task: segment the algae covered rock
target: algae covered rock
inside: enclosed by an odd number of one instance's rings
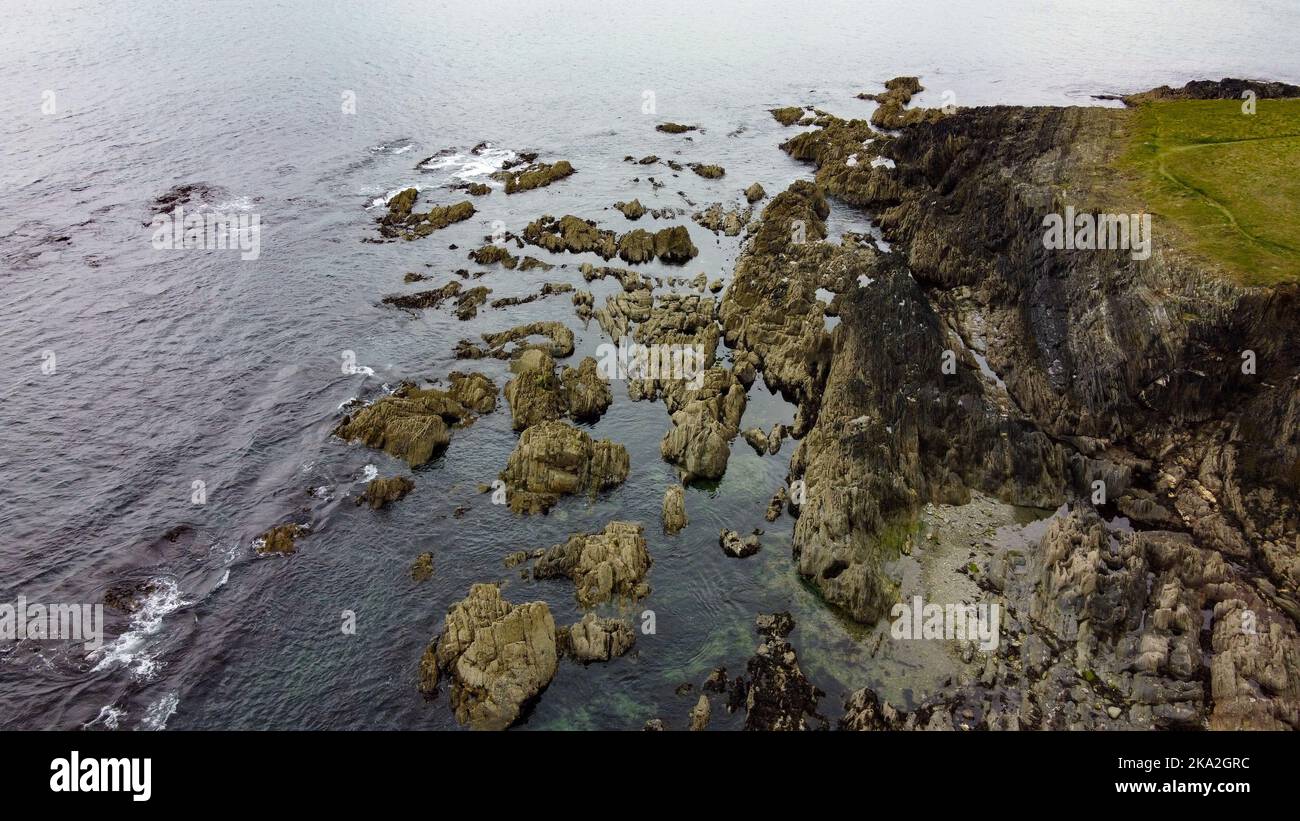
[[[381,235],[391,239],[399,237],[410,240],[425,236],[450,224],[468,219],[474,215],[475,209],[472,203],[467,200],[452,205],[432,207],[427,213],[414,212],[413,208],[419,196],[418,189],[408,188],[389,198],[387,213],[379,219]]]
[[[391,503],[398,501],[410,492],[415,486],[412,480],[403,476],[395,476],[388,478],[377,478],[370,480],[362,494],[358,496],[355,503],[359,505],[368,504],[372,510],[378,510],[386,507]]]
[[[431,552],[424,552],[417,557],[410,570],[410,576],[415,582],[424,581],[432,577],[434,570],[433,557]]]
[[[507,195],[547,186],[574,173],[576,169],[565,159],[552,164],[537,162],[520,169],[497,172],[493,177],[504,183]]]
[[[547,214],[526,225],[522,237],[525,242],[556,253],[567,251],[573,253],[594,252],[604,259],[611,259],[617,252],[617,235],[612,231],[597,228],[595,223],[572,215],[566,215],[558,219]]]
[[[608,440],[595,441],[586,433],[560,421],[547,421],[532,426],[524,431],[500,476],[507,486],[507,499],[512,510],[523,513],[544,513],[557,502],[562,495],[595,492],[619,485],[626,479],[630,468],[628,453],[622,445]]]
[[[567,577],[575,583],[575,597],[581,606],[590,607],[612,600],[637,600],[649,594],[649,587],[645,581],[651,562],[641,524],[613,520],[600,532],[574,535],[563,544],[549,548],[532,568],[535,579]]]
[[[448,378],[451,384],[448,392],[451,398],[466,408],[480,414],[490,413],[495,410],[498,390],[494,382],[482,373],[451,372]]]
[[[720,166],[712,164],[692,163],[689,167],[699,176],[708,179],[716,179],[725,176],[725,169]]]
[[[787,107],[772,109],[770,111],[774,118],[782,125],[787,127],[796,123],[804,116],[804,109],[797,106]]]
[[[296,539],[305,534],[308,528],[294,523],[286,523],[272,528],[257,539],[254,544],[255,550],[258,555],[268,555],[275,554],[286,555],[294,553],[296,549],[295,544]]]
[[[686,125],[673,122],[667,122],[656,125],[656,130],[660,132],[672,134],[679,134],[698,130],[698,126],[692,125]]]
[[[637,220],[646,213],[646,209],[639,201],[639,199],[635,199],[630,202],[617,202],[614,207],[622,213],[628,219],[633,221]]]
[[[742,538],[736,531],[724,529],[720,531],[719,544],[724,553],[734,558],[745,558],[758,552],[760,548],[760,543],[756,535],[752,535]]]
[[[747,201],[752,204],[762,199],[766,196],[765,188],[759,183],[755,182],[748,188],[744,191]]]
[[[420,690],[427,695],[435,694],[439,679],[445,675],[451,679],[451,704],[458,720],[474,729],[501,730],[515,724],[548,686],[558,667],[555,623],[547,605],[542,602],[514,605],[502,598],[497,584],[474,584],[466,598],[448,610],[443,631],[426,651],[420,665]]]
[[[689,232],[686,227],[681,225],[659,230],[654,236],[654,245],[655,253],[662,262],[672,264],[683,264],[698,255],[698,249],[691,240]]]

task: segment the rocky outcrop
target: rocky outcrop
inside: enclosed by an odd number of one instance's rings
[[[515,430],[522,430],[544,421],[558,419],[567,415],[576,421],[593,422],[599,419],[613,401],[608,382],[599,373],[596,361],[591,357],[584,358],[578,367],[565,367],[558,377],[555,371],[555,362],[547,352],[539,350],[529,350],[520,355],[510,366],[517,376],[506,384],[505,395],[510,406]]]
[[[645,214],[646,210],[637,198],[629,202],[617,202],[614,207],[622,213],[627,219],[635,221]]]
[[[421,389],[410,385],[403,385],[393,393],[344,417],[333,433],[346,441],[357,441],[369,447],[379,449],[407,462],[413,468],[420,467],[445,450],[449,443],[452,427],[472,422],[472,412],[448,392],[434,388]]]
[[[715,203],[702,211],[695,213],[692,218],[697,223],[716,234],[724,234],[728,236],[738,236],[748,223],[752,215],[752,208],[725,210],[721,204]]]
[[[664,531],[671,535],[677,534],[685,527],[688,522],[684,501],[684,490],[680,484],[673,484],[666,489],[663,501],[661,516]]]
[[[656,130],[660,132],[671,134],[679,134],[698,130],[699,127],[694,125],[686,125],[673,122],[667,122],[656,125]]]
[[[531,350],[541,350],[556,358],[568,357],[574,350],[574,333],[562,323],[553,321],[538,321],[499,332],[483,334],[482,338],[488,347],[481,347],[466,339],[458,343],[455,354],[458,358],[473,359],[488,357],[500,359],[511,359]],[[547,337],[548,343],[515,344],[534,336]]]
[[[719,367],[714,367],[704,372],[701,386],[693,389],[683,382],[673,384],[673,391],[664,393],[673,425],[661,442],[660,451],[663,458],[677,466],[680,478],[686,483],[696,479],[718,479],[725,473],[730,454],[730,442],[737,434],[747,401],[745,389],[736,379],[732,371]]]
[[[507,500],[512,510],[521,513],[544,513],[557,502],[562,494],[593,493],[619,485],[626,479],[629,469],[629,458],[625,447],[609,440],[594,441],[584,432],[558,421],[546,421],[526,428],[500,476],[507,489]]]
[[[804,115],[804,108],[796,106],[773,109],[769,111],[781,125],[788,127],[798,122]]]
[[[760,183],[756,182],[746,189],[744,193],[747,201],[752,204],[762,200],[766,195],[766,191]]]
[[[427,650],[420,664],[420,690],[428,696],[435,695],[442,676],[451,680],[451,704],[459,721],[475,729],[502,730],[518,722],[549,684],[556,671],[558,660],[555,623],[547,605],[539,601],[515,606],[503,599],[496,584],[475,584],[466,598],[448,610],[443,631]]]
[[[378,510],[384,508],[388,505],[401,499],[414,488],[415,484],[412,480],[404,476],[396,476],[388,478],[376,478],[369,481],[364,491],[356,500],[356,504],[368,504],[372,510]]]
[[[689,717],[689,731],[701,731],[707,729],[711,716],[711,710],[708,696],[701,694],[695,706],[691,709]]]
[[[419,196],[418,189],[409,188],[393,196],[387,203],[388,212],[379,219],[380,233],[386,238],[399,238],[411,240],[426,236],[453,223],[468,219],[476,213],[472,203],[467,200],[453,205],[432,207],[426,214],[412,211]]]
[[[563,544],[552,546],[533,566],[533,576],[537,579],[567,577],[575,583],[575,599],[584,607],[591,607],[612,600],[636,600],[647,596],[650,589],[645,580],[651,563],[641,525],[629,522],[613,521],[601,532],[574,535]]]
[[[557,633],[557,643],[560,653],[583,663],[604,662],[623,655],[635,645],[635,634],[630,623],[626,619],[604,618],[588,612],[581,621],[567,627],[559,629]]]
[[[760,616],[755,620],[761,642],[747,665],[746,676],[739,676],[732,681],[728,705],[733,710],[743,707],[746,711],[745,730],[783,731],[827,728],[828,722],[818,712],[819,701],[825,694],[810,682],[799,667],[796,651],[786,638],[794,628],[794,621],[788,612]]]

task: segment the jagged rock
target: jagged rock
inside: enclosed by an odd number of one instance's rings
[[[477,314],[478,307],[484,303],[491,289],[485,286],[480,286],[458,293],[455,314],[459,320],[464,321],[474,318]]]
[[[707,729],[711,715],[710,705],[707,696],[702,694],[695,705],[690,712],[689,730],[694,731],[701,731]]]
[[[707,692],[725,693],[727,689],[727,677],[726,668],[722,667],[718,667],[711,671],[701,688]]]
[[[743,433],[745,440],[755,451],[759,456],[766,455],[768,448],[768,438],[767,434],[763,432],[761,428],[751,428],[745,430]]]
[[[432,577],[434,570],[433,558],[431,552],[424,552],[417,557],[410,570],[410,577],[417,582],[424,581]]]
[[[661,517],[664,530],[671,535],[675,535],[685,527],[688,521],[684,505],[684,491],[680,484],[669,485],[664,496]]]
[[[734,531],[724,529],[720,531],[719,544],[725,554],[735,558],[745,558],[758,552],[760,548],[759,539],[754,534],[743,538]]]
[[[645,724],[642,731],[661,732],[665,730],[665,729],[662,719],[650,719]]]
[[[480,414],[486,414],[495,411],[498,391],[493,381],[482,373],[451,372],[448,378],[451,384],[448,393],[451,398],[466,408]]]
[[[612,394],[608,381],[600,374],[596,360],[591,357],[585,357],[576,368],[565,366],[560,379],[560,390],[569,415],[576,421],[585,422],[596,422],[612,403]]]
[[[558,501],[561,494],[592,493],[619,485],[626,479],[629,469],[629,459],[625,447],[609,440],[594,441],[585,433],[559,421],[545,421],[525,430],[500,477],[506,484],[508,501],[512,510],[523,513],[544,513]]]
[[[664,459],[677,465],[683,481],[720,478],[725,472],[730,453],[730,440],[737,435],[739,422],[747,402],[744,390],[730,371],[714,367],[705,372],[702,386],[697,389],[684,389],[667,397],[673,426],[661,442],[661,454]]]
[[[766,195],[766,191],[760,183],[755,182],[748,188],[744,192],[748,202],[752,204],[762,200]]]
[[[590,607],[614,599],[637,600],[649,594],[649,587],[645,581],[651,562],[641,525],[629,522],[612,521],[601,532],[573,535],[566,543],[549,548],[533,567],[533,576],[537,579],[565,577],[572,579],[575,585],[575,597],[581,606]]]
[[[788,492],[786,488],[782,486],[774,495],[770,501],[764,517],[767,522],[774,522],[779,518],[783,507],[785,506],[788,499]]]
[[[411,479],[403,476],[396,476],[388,478],[376,478],[369,481],[364,491],[356,500],[356,504],[368,504],[372,510],[378,510],[401,499],[414,488],[415,484]]]
[[[397,391],[343,418],[333,433],[346,441],[359,441],[369,447],[380,449],[407,462],[413,468],[421,467],[449,445],[451,425],[463,424],[473,418],[471,412],[447,392],[432,388],[424,389],[404,386]]]
[[[631,264],[637,264],[652,260],[655,255],[655,240],[653,235],[642,229],[636,229],[621,236],[618,241],[618,257]]]
[[[458,721],[475,729],[505,729],[518,721],[549,684],[557,669],[556,628],[548,606],[542,602],[513,605],[503,599],[496,584],[474,584],[466,598],[449,609],[441,635],[429,647],[420,665],[420,690],[427,695],[434,695],[441,675],[451,679],[451,703]]]
[[[605,259],[611,259],[617,252],[617,235],[612,231],[598,229],[593,222],[567,215],[557,220],[548,214],[526,225],[523,235],[524,241],[556,253],[566,251],[574,253],[594,252]]]
[[[745,730],[787,731],[808,729],[808,719],[817,719],[823,729],[829,724],[817,711],[819,701],[825,694],[808,680],[798,665],[797,654],[786,638],[793,629],[794,623],[788,612],[760,616],[755,620],[761,642],[747,665],[747,677],[738,677],[733,681],[729,699],[729,709],[743,707],[747,710]]]
[[[635,644],[635,634],[630,623],[625,619],[602,618],[588,612],[581,621],[566,628],[561,628],[557,634],[557,641],[561,654],[568,655],[581,662],[603,662],[623,655]]]
[[[515,430],[523,430],[541,422],[560,418],[567,415],[577,421],[593,422],[599,419],[612,402],[612,395],[607,381],[600,375],[596,361],[591,357],[585,357],[577,368],[565,367],[561,375],[556,377],[554,361],[546,351],[530,350],[525,352],[512,363],[512,368],[518,375],[506,385],[505,392],[511,411]]]
[[[269,555],[274,554],[287,555],[296,552],[295,541],[307,532],[306,527],[293,523],[286,523],[272,528],[257,539],[254,544],[255,550],[258,555]]]
[[[752,217],[752,208],[725,210],[721,204],[716,203],[693,215],[693,220],[714,233],[722,233],[728,236],[738,236]]]
[[[420,194],[414,187],[395,194],[388,202],[388,211],[379,221],[381,235],[387,238],[401,237],[410,240],[425,236],[450,224],[468,219],[474,215],[475,209],[472,203],[468,200],[452,205],[431,208],[429,212],[422,214],[413,212],[413,207]]]
[[[560,358],[572,355],[574,348],[574,333],[561,323],[553,321],[538,321],[500,332],[483,334],[482,338],[487,344],[487,348],[481,348],[464,339],[458,345],[455,353],[458,358],[480,358],[489,356],[500,359],[507,359],[533,349],[547,351],[552,357]],[[549,344],[530,343],[512,348],[506,347],[532,336],[544,336],[550,339]]]

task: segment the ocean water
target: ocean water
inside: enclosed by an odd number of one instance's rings
[[[153,590],[135,615],[110,614],[106,648],[88,657],[80,644],[0,642],[0,728],[457,728],[445,695],[426,703],[415,690],[416,662],[447,610],[474,582],[500,580],[510,601],[547,600],[560,624],[581,617],[568,581],[525,581],[501,559],[622,518],[644,522],[652,556],[651,596],[625,612],[654,609],[658,628],[629,657],[586,667],[564,661],[526,728],[636,728],[655,715],[680,725],[693,702],[673,691],[720,665],[736,673],[753,651],[755,614],[790,609],[802,667],[827,694],[823,710],[834,719],[845,692],[870,684],[920,694],[950,673],[940,659],[898,657],[829,609],[793,573],[789,519],[763,523],[765,502],[784,480],[794,442],[761,459],[738,439],[724,480],[687,491],[688,529],[675,538],[659,532],[659,503],[674,471],[657,454],[669,421],[661,403],[632,403],[618,384],[613,407],[591,431],[627,444],[633,469],[627,484],[594,500],[567,498],[548,517],[518,518],[476,491],[498,474],[515,440],[505,408],[456,433],[447,454],[416,473],[416,491],[382,513],[353,505],[366,477],[408,472],[388,456],[330,437],[345,401],[375,398],[396,382],[479,368],[505,383],[503,363],[454,361],[455,341],[537,319],[562,319],[579,335],[575,362],[605,340],[595,323],[583,328],[564,295],[457,321],[446,309],[409,314],[379,304],[383,296],[443,284],[499,220],[515,232],[540,215],[574,213],[620,231],[630,226],[611,204],[636,197],[648,207],[734,204],[754,180],[774,194],[811,171],[777,149],[791,134],[766,113],[772,106],[813,105],[842,116],[868,116],[872,104],[854,98],[896,74],[919,74],[926,88],[916,104],[1099,104],[1089,96],[1227,75],[1300,81],[1300,7],[1288,2],[969,2],[693,3],[185,2],[158,4],[54,1],[6,8],[0,35],[0,348],[8,358],[0,384],[0,601],[99,602],[110,585],[147,582]],[[477,216],[419,241],[376,244],[373,203],[388,192],[419,185],[422,204],[460,201],[455,182],[483,181],[499,159],[524,150],[571,161],[579,173],[543,190],[475,199]],[[243,261],[237,251],[157,250],[150,244],[151,201],[176,185],[206,184],[208,209],[260,218],[260,256]],[[644,273],[729,276],[740,246],[683,218],[702,254],[685,267],[638,266]],[[535,292],[545,281],[583,285],[576,266],[593,258],[528,252],[568,267],[529,274],[490,268],[491,299]],[[257,559],[250,546],[259,532],[287,520],[311,526],[293,557]],[[757,383],[743,427],[792,421],[793,409]],[[737,562],[716,547],[718,529],[766,529],[760,554]],[[623,162],[648,154],[725,166],[721,181]],[[866,230],[870,216],[836,205],[833,230]],[[414,584],[409,563],[426,549],[434,554],[435,577]],[[703,127],[686,137],[654,132],[666,119]],[[373,372],[343,373],[344,351]],[[356,613],[356,635],[340,631],[343,610]],[[714,727],[735,727],[740,719],[715,710]],[[432,277],[417,287],[402,284],[408,270]],[[194,482],[204,483],[206,503],[192,504]],[[595,283],[598,305],[616,284]]]

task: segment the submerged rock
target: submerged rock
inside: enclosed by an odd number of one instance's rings
[[[673,122],[667,122],[656,125],[656,130],[664,133],[677,134],[698,130],[698,126],[692,125],[686,125]]]
[[[830,724],[818,712],[819,701],[825,694],[808,680],[798,665],[797,654],[786,638],[794,627],[794,621],[788,612],[758,616],[756,623],[761,642],[747,665],[747,677],[738,677],[733,681],[729,699],[729,709],[745,708],[746,712],[745,730],[785,731],[810,729],[809,719],[816,719],[823,730]]]
[[[751,535],[743,538],[734,531],[724,529],[720,531],[719,544],[725,554],[735,558],[745,558],[758,552],[761,546],[757,535]]]
[[[362,494],[357,496],[356,505],[367,504],[374,510],[385,508],[389,504],[400,500],[414,488],[415,484],[412,480],[404,476],[396,476],[388,478],[377,478],[370,480]]]
[[[648,552],[641,524],[613,520],[601,532],[573,535],[566,543],[549,548],[533,567],[533,576],[537,579],[565,577],[572,579],[575,585],[575,597],[581,606],[590,607],[615,599],[635,601],[649,594],[650,589],[645,579],[652,561]]]
[[[420,665],[420,691],[433,696],[442,675],[451,678],[451,704],[459,721],[475,729],[502,730],[518,722],[553,679],[558,663],[555,623],[547,605],[543,601],[514,605],[503,599],[496,584],[474,584],[466,598],[448,610],[443,631],[429,647]]]
[[[432,577],[434,570],[433,556],[431,552],[424,552],[419,555],[414,562],[410,570],[410,577],[417,582],[424,581]]]
[[[266,532],[255,541],[254,546],[257,555],[269,555],[274,554],[287,555],[296,552],[295,540],[308,532],[306,527],[293,523],[286,523],[272,528]]]
[[[521,513],[544,513],[557,502],[562,494],[593,493],[619,485],[626,479],[629,471],[629,458],[625,447],[609,440],[594,441],[584,432],[558,421],[547,421],[532,426],[525,430],[500,477],[506,484],[508,501],[512,510]]]

